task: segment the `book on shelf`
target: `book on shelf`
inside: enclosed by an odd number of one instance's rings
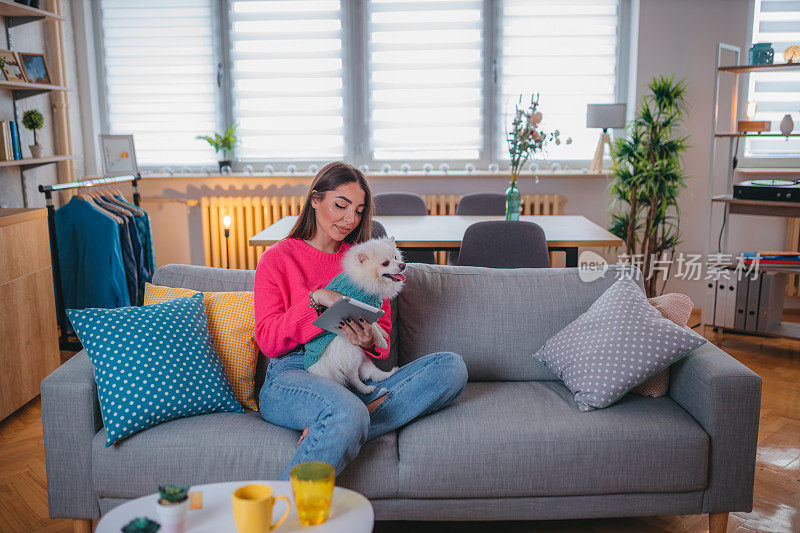
[[[19,133],[18,124],[15,120],[10,122],[11,135],[13,158],[16,160],[22,159],[22,154]]]
[[[742,252],[741,255],[744,259],[745,264],[749,264],[758,261],[759,264],[772,265],[800,266],[800,252],[788,251],[762,251],[757,252]]]
[[[5,161],[14,161],[11,139],[11,129],[8,121],[0,121],[0,160]]]

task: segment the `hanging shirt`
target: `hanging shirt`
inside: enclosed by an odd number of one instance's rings
[[[136,267],[135,267],[137,283],[137,288],[136,301],[131,305],[142,305],[144,298],[144,285],[149,279],[144,260],[143,249],[137,228],[134,222],[134,217],[133,212],[124,206],[120,206],[101,196],[102,203],[101,205],[126,219],[127,223],[127,229],[129,233],[132,246],[133,255]]]
[[[143,215],[134,214],[134,222],[139,233],[139,236],[142,244],[146,269],[148,273],[148,278],[146,281],[150,282],[153,274],[155,273],[155,265],[153,241],[149,216],[141,207],[135,206],[119,195],[114,195],[118,200],[132,207],[136,207],[142,211]]]
[[[55,212],[56,235],[65,308],[80,309],[96,307],[101,308],[112,308],[130,305],[130,297],[127,286],[120,242],[120,231],[117,222],[85,200],[75,197]]]
[[[133,248],[131,236],[131,224],[130,217],[126,216],[121,209],[117,209],[109,206],[108,202],[93,198],[94,204],[117,215],[122,221],[119,225],[120,242],[122,251],[122,255],[130,301],[130,305],[138,305],[138,266]]]

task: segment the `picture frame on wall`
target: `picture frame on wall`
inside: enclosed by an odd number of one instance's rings
[[[117,176],[138,173],[138,165],[136,159],[133,135],[121,135],[101,134],[100,137],[103,160],[103,172],[104,176]]]
[[[46,84],[52,84],[46,61],[45,56],[39,53],[31,53],[17,52],[26,78],[29,83]]]
[[[20,60],[15,51],[11,50],[0,49],[0,58],[4,59],[5,63],[2,69],[3,75],[6,81],[12,81],[27,82]]]

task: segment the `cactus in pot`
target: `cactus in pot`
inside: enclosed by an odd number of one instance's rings
[[[184,533],[186,529],[186,520],[189,507],[189,502],[188,493],[191,486],[177,485],[165,485],[159,487],[159,498],[157,504],[157,508],[162,527],[164,533]]]

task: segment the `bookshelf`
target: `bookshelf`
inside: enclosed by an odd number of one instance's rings
[[[732,53],[736,58],[736,63],[740,61],[741,51],[739,47],[719,42],[717,49],[712,113],[712,144],[708,180],[708,221],[707,226],[706,259],[714,252],[722,254],[727,253],[728,243],[728,230],[727,217],[731,215],[745,215],[789,217],[800,217],[800,202],[768,201],[733,198],[732,191],[735,173],[740,172],[735,163],[738,152],[738,141],[742,138],[777,137],[800,137],[800,133],[792,133],[787,136],[777,132],[746,132],[722,131],[718,130],[720,103],[720,74],[732,74],[732,95],[730,101],[730,130],[734,129],[736,124],[740,78],[754,72],[796,73],[800,72],[800,63],[757,65],[722,65],[721,60],[723,52]],[[767,330],[749,331],[745,333],[775,337],[800,339],[800,324],[781,322]],[[725,170],[727,181],[724,194],[715,194],[715,186],[716,154],[723,148],[727,148],[727,162]],[[800,265],[759,265],[759,270],[764,271],[791,273],[800,273]],[[734,331],[745,331],[714,324],[713,312],[709,315],[704,305],[702,323],[704,327],[711,327]],[[721,229],[712,225],[715,205],[723,207],[723,225]],[[721,147],[718,143],[727,143]],[[748,169],[741,169],[745,174]]]
[[[42,84],[17,81],[7,81],[0,73],[0,97],[7,93],[12,99],[14,120],[17,124],[19,129],[23,130],[16,101],[42,94],[55,93],[54,101],[47,106],[54,109],[52,117],[56,132],[57,146],[52,148],[60,153],[52,156],[24,158],[26,147],[20,146],[23,159],[8,161],[0,161],[0,168],[19,168],[24,208],[29,206],[25,181],[25,171],[44,165],[55,164],[59,165],[59,178],[73,181],[75,177],[74,159],[70,137],[69,110],[67,95],[68,88],[64,82],[64,52],[62,23],[67,18],[62,15],[61,0],[46,0],[41,3],[49,9],[40,9],[17,3],[12,0],[0,0],[0,17],[4,18],[7,48],[16,51],[12,41],[12,30],[26,24],[42,21],[49,23],[49,45],[46,53],[52,84]]]

